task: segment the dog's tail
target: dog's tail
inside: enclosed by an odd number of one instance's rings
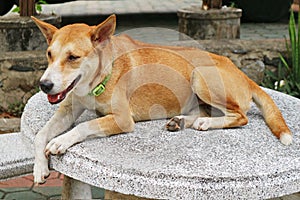
[[[264,91],[255,83],[251,80],[250,79],[250,83],[252,90],[252,96],[253,100],[259,108],[263,114],[266,123],[269,127],[272,132],[284,145],[288,145],[292,143],[292,136],[291,132],[286,124],[284,119],[280,111],[274,102],[268,94]]]

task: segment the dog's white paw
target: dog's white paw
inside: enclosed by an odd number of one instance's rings
[[[46,182],[46,179],[50,174],[48,166],[48,160],[46,159],[43,161],[39,161],[35,160],[33,172],[34,179],[34,183],[38,185],[38,184],[42,184]]]
[[[198,130],[202,130],[204,131],[209,129],[211,125],[211,119],[206,117],[198,117],[194,122],[192,126],[194,129]]]
[[[45,153],[47,157],[51,154],[53,155],[64,154],[66,151],[72,144],[68,143],[70,142],[64,139],[59,136],[59,137],[52,139],[47,145],[45,149]]]
[[[282,144],[286,145],[290,145],[292,142],[292,135],[288,133],[284,133],[280,135],[280,140]]]

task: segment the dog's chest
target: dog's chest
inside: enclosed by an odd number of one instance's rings
[[[105,115],[109,113],[111,113],[111,101],[102,101],[96,100],[98,99],[93,96],[87,96],[89,97],[82,98],[81,97],[80,102],[84,107],[84,108],[88,110],[100,112],[101,114]]]

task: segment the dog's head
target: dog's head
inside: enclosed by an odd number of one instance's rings
[[[81,86],[86,75],[84,72],[86,67],[86,60],[90,54],[99,45],[110,38],[114,34],[116,23],[116,19],[115,15],[111,15],[110,17],[100,24],[96,26],[89,26],[85,24],[74,24],[65,26],[59,29],[52,25],[32,17],[33,20],[39,28],[47,40],[48,46],[46,55],[48,59],[48,67],[40,80],[40,89],[47,94],[49,102],[53,104],[61,102],[67,95],[70,92],[75,88]]]

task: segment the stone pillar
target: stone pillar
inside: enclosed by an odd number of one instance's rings
[[[183,33],[194,39],[235,39],[240,38],[240,19],[242,15],[242,10],[234,8],[228,8],[216,9],[204,10],[199,6],[191,6],[193,7],[178,10],[177,14],[179,18],[179,32]],[[184,37],[180,36],[180,39],[184,39]]]
[[[91,186],[87,184],[69,177],[68,176],[64,176],[63,187],[62,195],[62,199],[74,200],[79,199],[92,199]]]

